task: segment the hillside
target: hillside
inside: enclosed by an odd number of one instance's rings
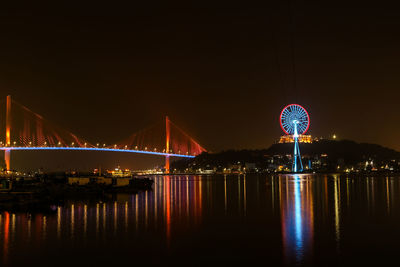
[[[332,140],[323,140],[310,144],[300,144],[300,149],[303,157],[312,157],[323,154],[327,154],[330,159],[334,160],[343,159],[348,164],[352,164],[371,158],[380,161],[395,159],[400,159],[400,152],[376,144],[362,143],[357,143],[353,141],[347,140],[336,141]],[[264,152],[269,155],[284,155],[293,153],[293,144],[274,144]]]
[[[317,158],[324,154],[331,163],[335,164],[340,161],[348,165],[356,164],[371,159],[377,162],[383,162],[400,159],[400,152],[376,144],[360,143],[348,140],[342,140],[338,141],[330,140],[323,140],[310,144],[300,144],[300,148],[303,158]],[[197,168],[218,167],[227,167],[233,164],[255,163],[257,166],[264,167],[268,159],[270,159],[274,156],[284,156],[293,154],[293,144],[273,144],[268,149],[254,150],[230,150],[217,153],[204,153],[193,159],[187,160],[179,160],[172,163],[172,168],[181,169],[196,166]]]

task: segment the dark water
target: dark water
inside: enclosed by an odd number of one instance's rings
[[[226,265],[238,264],[291,265],[324,265],[397,264],[400,245],[400,177],[350,177],[333,175],[267,176],[184,176],[154,177],[155,184],[152,192],[143,192],[136,195],[116,195],[112,201],[103,203],[92,200],[67,202],[63,207],[55,207],[55,214],[16,214],[4,212],[0,215],[0,260],[1,265],[60,266],[118,266],[125,264],[142,266],[146,264],[198,266],[219,264]]]

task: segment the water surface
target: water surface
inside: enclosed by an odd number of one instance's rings
[[[294,265],[383,264],[396,263],[400,244],[400,183],[398,177],[350,177],[334,175],[293,175],[271,176],[242,175],[238,176],[155,176],[153,190],[133,195],[119,194],[104,202],[98,200],[68,201],[62,206],[55,206],[53,214],[0,212],[0,264],[5,265],[39,265],[43,266],[96,265],[104,266],[125,263],[132,265],[152,264],[201,266],[219,263],[224,265],[237,264]]]

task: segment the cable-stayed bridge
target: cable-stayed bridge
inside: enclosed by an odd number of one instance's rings
[[[157,123],[131,135],[125,139],[110,145],[99,143],[93,144],[82,138],[66,130],[47,120],[25,106],[11,99],[11,96],[7,96],[6,102],[5,123],[5,131],[0,131],[0,150],[5,150],[5,161],[7,170],[10,170],[11,160],[11,151],[16,150],[63,150],[86,151],[100,151],[151,154],[165,157],[165,171],[169,174],[169,158],[173,157],[192,158],[206,151],[201,145],[166,117],[162,123]]]

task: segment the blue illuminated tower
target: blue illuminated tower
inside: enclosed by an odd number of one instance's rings
[[[294,132],[293,136],[294,140],[294,151],[293,156],[292,171],[295,172],[302,172],[303,170],[303,166],[302,164],[300,151],[298,141],[298,136],[297,127],[298,121],[296,120],[292,123],[294,123]]]
[[[306,110],[301,106],[297,104],[292,104],[285,107],[282,111],[280,117],[280,123],[281,127],[286,134],[293,136],[294,145],[293,160],[292,167],[292,171],[296,173],[298,172],[302,172],[303,168],[299,146],[299,141],[298,143],[299,136],[307,132],[310,123],[309,116]]]

